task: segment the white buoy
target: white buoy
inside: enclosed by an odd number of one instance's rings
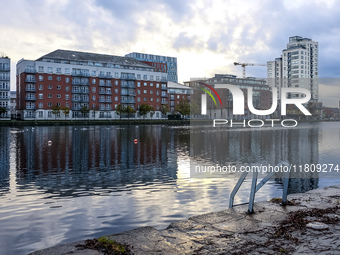
[[[52,141],[50,139],[48,142],[48,146],[51,146],[52,145]]]

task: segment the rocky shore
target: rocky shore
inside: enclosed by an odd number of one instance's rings
[[[314,190],[301,194],[293,194],[288,196],[289,205],[283,206],[279,205],[280,199],[273,199],[269,201],[255,203],[254,214],[247,214],[247,205],[239,206],[221,211],[191,217],[188,220],[173,222],[164,230],[157,230],[152,227],[144,227],[96,239],[59,245],[30,253],[34,255],[51,255],[74,254],[94,255],[99,254],[141,254],[145,255],[160,254],[307,254],[340,254],[340,185]]]

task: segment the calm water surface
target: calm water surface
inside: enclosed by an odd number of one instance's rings
[[[138,126],[87,126],[26,127],[20,128],[0,127],[0,254],[26,254],[32,251],[57,244],[115,233],[147,225],[160,229],[165,228],[173,221],[186,219],[193,215],[226,209],[228,205],[229,194],[238,179],[234,178],[190,178],[190,153],[197,160],[232,164],[265,163],[277,164],[282,158],[296,164],[305,163],[340,164],[340,124],[336,122],[327,123],[301,124],[293,129],[259,129],[255,130],[239,128],[213,134],[210,128],[173,127],[152,125]],[[290,192],[302,192],[312,189],[340,183],[335,172],[330,178],[315,173],[308,178],[295,179],[290,182]],[[280,196],[282,192],[282,183],[274,178],[257,193],[256,200],[260,201]],[[235,203],[248,201],[250,183],[248,179],[235,199]],[[200,137],[199,142],[194,147],[190,142],[190,130]],[[225,150],[215,149],[221,147],[220,143],[225,143]],[[134,139],[138,140],[136,145]]]

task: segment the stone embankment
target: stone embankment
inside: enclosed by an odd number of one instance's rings
[[[279,206],[280,199],[274,199],[270,201],[255,203],[254,214],[247,214],[247,205],[241,206],[230,209],[191,217],[187,220],[172,222],[167,229],[158,231],[152,227],[144,227],[96,239],[60,245],[34,252],[31,255],[41,254],[45,255],[78,254],[90,255],[101,254],[141,254],[145,255],[160,254],[296,254],[340,254],[340,185],[310,191],[302,194],[293,194],[288,196],[289,204],[285,206]]]

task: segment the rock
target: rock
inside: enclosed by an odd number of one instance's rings
[[[325,230],[329,228],[328,225],[325,224],[320,222],[311,222],[307,224],[306,227],[311,228],[317,230]]]

